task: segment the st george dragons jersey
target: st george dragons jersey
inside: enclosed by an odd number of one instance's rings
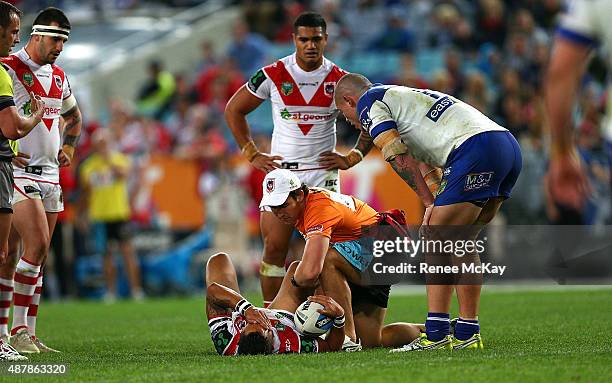
[[[45,104],[45,109],[42,121],[26,136],[17,141],[18,151],[30,155],[29,165],[23,169],[15,167],[14,174],[16,178],[29,178],[39,181],[59,183],[59,169],[58,154],[61,144],[61,138],[59,126],[63,103],[72,93],[66,75],[59,66],[48,64],[41,66],[32,61],[24,48],[14,54],[2,59],[13,82],[15,104],[21,116],[30,116],[30,91],[41,97]]]
[[[319,348],[317,339],[305,337],[299,334],[295,327],[293,314],[284,310],[260,309],[265,312],[272,325],[272,330],[274,338],[273,351],[274,354],[290,353],[317,353]],[[213,343],[216,350],[220,355],[226,356],[237,355],[238,345],[240,339],[241,331],[247,323],[244,317],[237,312],[233,312],[229,315],[213,317],[209,319],[208,323]]]
[[[397,129],[404,143],[408,146],[410,155],[416,159],[427,164],[438,167],[444,167],[450,152],[456,148],[469,138],[477,134],[488,131],[507,131],[475,108],[449,95],[436,91],[412,88],[401,86],[390,86],[377,84],[361,96],[358,102],[357,111],[362,128],[367,130],[373,138],[390,129]]]
[[[566,8],[560,19],[560,23],[557,30],[557,34],[559,37],[587,47],[594,47],[601,44],[607,52],[607,58],[608,68],[612,68],[612,24],[610,20],[612,16],[612,1],[608,0],[571,0],[567,1]],[[612,118],[607,118],[608,122],[604,125],[604,134],[608,140],[612,141]],[[608,115],[612,115],[612,97],[608,97]],[[608,89],[612,90],[612,86],[609,85]]]
[[[318,156],[325,151],[333,151],[336,143],[336,126],[335,122],[339,112],[334,103],[334,91],[337,82],[346,72],[324,57],[322,66],[308,73],[299,67],[293,54],[259,70],[248,82],[246,88],[259,99],[271,99],[274,126],[271,145],[271,154],[283,156],[283,162],[294,163],[301,170],[322,168],[318,163]]]

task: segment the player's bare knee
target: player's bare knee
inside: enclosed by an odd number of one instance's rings
[[[264,239],[264,247],[263,258],[264,262],[277,266],[284,266],[284,265],[288,250],[288,247],[282,245],[275,241],[271,239],[268,240]]]
[[[208,262],[207,260],[206,268],[209,269],[212,265],[213,269],[215,267],[214,265],[220,262],[228,262],[229,260],[229,255],[225,253],[221,252],[219,252],[209,257]]]

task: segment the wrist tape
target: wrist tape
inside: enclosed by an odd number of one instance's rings
[[[239,313],[243,316],[245,316],[246,310],[254,306],[244,298],[237,303],[235,309],[233,310]]]

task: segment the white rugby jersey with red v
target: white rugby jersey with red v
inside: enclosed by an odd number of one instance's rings
[[[48,64],[40,66],[31,60],[24,48],[12,55],[1,60],[8,67],[8,71],[13,81],[15,103],[21,115],[29,115],[31,102],[29,92],[33,92],[45,101],[45,109],[43,120],[26,136],[17,141],[19,151],[31,156],[28,166],[24,168],[15,167],[14,174],[16,178],[26,178],[44,182],[59,183],[59,168],[58,155],[61,145],[61,137],[59,129],[60,118],[61,114],[66,112],[64,100],[68,99],[72,93],[66,75],[59,66]]]
[[[323,64],[317,69],[308,73],[297,65],[295,53],[261,69],[247,82],[247,89],[259,99],[271,98],[274,127],[271,146],[271,154],[282,156],[287,168],[295,170],[321,169],[317,159],[322,152],[334,150],[336,142],[336,126],[335,122],[339,112],[334,103],[334,91],[337,82],[346,72],[327,59],[323,58]]]

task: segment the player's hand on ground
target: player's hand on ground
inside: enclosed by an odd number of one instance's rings
[[[581,210],[591,191],[590,184],[587,177],[586,171],[577,154],[568,153],[559,155],[555,158],[552,158],[549,165],[549,170],[546,179],[547,186],[552,200],[559,204],[572,208],[576,210]]]
[[[25,168],[29,163],[30,155],[26,154],[27,153],[18,152],[12,160],[13,166],[20,168]]]
[[[332,318],[336,318],[340,317],[344,315],[344,311],[342,307],[332,298],[328,296],[319,295],[308,296],[308,300],[312,302],[318,303],[324,306],[324,308],[317,311],[320,313]]]
[[[45,103],[40,96],[36,95],[32,92],[30,92],[31,108],[31,114],[33,118],[39,121],[42,120],[44,113]]]
[[[264,311],[259,309],[255,307],[251,307],[246,310],[245,314],[245,318],[248,323],[256,323],[266,328],[271,328],[271,323]]]
[[[334,169],[346,170],[350,168],[350,165],[347,157],[339,153],[331,151],[327,151],[320,154],[319,159],[319,164],[327,170],[336,170]]]
[[[283,157],[276,155],[272,155],[265,153],[259,153],[254,157],[251,163],[254,167],[266,173],[268,173],[277,168],[280,168],[280,164],[274,161],[282,160]]]
[[[69,156],[60,148],[58,155],[59,166],[62,167],[66,167],[70,166],[71,162],[71,160]]]

